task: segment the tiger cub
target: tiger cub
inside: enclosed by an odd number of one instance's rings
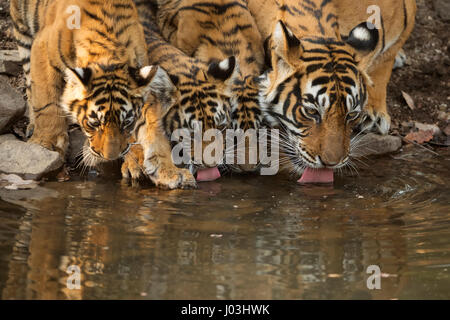
[[[351,152],[356,140],[351,140],[351,134],[354,128],[361,124],[364,130],[374,126],[384,135],[389,130],[389,117],[386,110],[385,95],[387,85],[396,54],[410,33],[414,24],[415,4],[414,0],[391,1],[387,0],[377,1],[364,0],[356,2],[348,0],[335,1],[331,0],[246,0],[263,36],[269,39],[267,46],[272,68],[261,83],[261,101],[265,115],[272,125],[281,129],[281,136],[285,154],[298,174],[302,174],[301,182],[330,182],[334,170],[351,165]],[[380,26],[368,23],[367,7],[372,4],[378,5],[373,9],[381,9]]]
[[[157,21],[163,36],[172,44],[187,54],[196,58],[205,63],[219,61],[231,55],[235,56],[238,62],[240,73],[232,87],[232,101],[231,127],[236,130],[258,129],[261,125],[262,116],[258,101],[258,88],[255,78],[261,75],[264,68],[264,50],[261,36],[245,2],[241,0],[215,0],[204,2],[197,0],[156,0],[157,8]],[[247,163],[227,166],[235,171],[254,171],[258,166]],[[226,152],[231,153],[237,152],[238,148],[228,146]],[[248,141],[245,142],[245,150],[248,154],[249,148]],[[247,153],[245,158],[250,159]]]
[[[161,83],[167,84],[171,82],[163,69],[149,65],[146,42],[135,5],[131,0],[90,1],[86,0],[11,0],[10,10],[20,54],[25,62],[24,67],[27,85],[27,93],[32,136],[28,141],[59,152],[64,157],[69,144],[67,130],[69,113],[71,119],[78,123],[88,139],[84,149],[84,157],[88,164],[121,158],[129,151],[131,134],[140,115],[144,101],[152,95],[162,98],[167,94]],[[161,159],[159,168],[169,170],[171,175],[153,173],[152,177],[160,186],[175,187],[184,185],[179,176],[185,174],[178,169],[169,161]],[[144,144],[146,148],[166,151],[162,141],[152,145]],[[150,135],[157,135],[156,128],[149,126],[144,126]],[[188,186],[192,183],[187,176]]]
[[[220,61],[206,64],[197,59],[190,57],[163,39],[156,25],[152,6],[149,1],[140,1],[137,6],[145,32],[150,62],[163,67],[169,75],[171,82],[175,88],[175,102],[170,107],[163,110],[159,123],[166,136],[169,140],[176,129],[186,129],[192,136],[199,127],[204,132],[209,129],[224,129],[230,125],[230,88],[239,73],[235,57],[231,56]],[[192,152],[188,161],[183,161],[182,165],[190,169],[193,174],[197,174],[197,170],[211,168],[217,169],[219,163],[211,162],[197,161],[194,156],[194,147],[190,147]],[[152,159],[148,154],[140,155],[144,162],[145,171],[152,170]],[[123,166],[123,171],[126,172],[128,167],[137,165],[132,158],[127,158]],[[138,170],[134,170],[131,174],[136,179],[142,177]],[[202,150],[207,146],[202,142]],[[137,149],[135,155],[140,153]]]

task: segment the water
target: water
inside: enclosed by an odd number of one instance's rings
[[[118,180],[98,177],[80,178],[65,183],[48,182],[33,190],[16,191],[0,190],[0,298],[5,299],[289,299],[409,299],[450,299],[450,151],[443,150],[438,157],[420,149],[413,148],[396,156],[364,160],[368,166],[360,168],[359,175],[349,174],[337,178],[334,187],[320,186],[302,187],[284,176],[272,177],[238,176],[224,178],[217,182],[202,183],[199,190],[162,191],[148,186],[129,186]],[[81,274],[81,290],[68,290],[66,269],[72,265],[80,266]],[[381,268],[381,290],[367,289],[367,267],[375,264]]]

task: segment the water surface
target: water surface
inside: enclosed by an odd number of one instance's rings
[[[163,191],[149,186],[131,187],[117,179],[101,177],[75,178],[68,182],[46,182],[34,190],[12,191],[1,189],[0,198],[0,298],[5,299],[341,299],[409,299],[450,299],[450,152],[444,149],[438,157],[423,150],[414,148],[397,155],[364,160],[367,166],[359,168],[359,175],[347,173],[336,179],[334,186],[301,186],[285,177],[236,176],[223,178],[217,182],[202,183],[198,190]],[[380,290],[368,290],[366,268],[371,265],[379,266],[382,273]],[[81,274],[81,290],[67,289],[67,268],[72,265],[80,266]]]

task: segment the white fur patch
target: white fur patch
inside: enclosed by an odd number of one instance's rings
[[[219,67],[223,70],[228,70],[229,68],[229,59],[226,59],[224,60],[219,63]]]
[[[278,22],[275,27],[273,34],[273,41],[278,45],[283,43],[284,39],[284,32],[282,26],[280,22]]]
[[[363,41],[368,41],[371,39],[371,35],[369,31],[365,28],[361,27],[358,27],[353,30],[352,35],[357,39]]]
[[[148,77],[153,68],[153,66],[147,66],[142,68],[141,67],[139,74],[140,72],[140,76],[145,79]]]
[[[75,68],[75,70],[80,77],[83,78],[84,76],[84,70],[81,68]]]

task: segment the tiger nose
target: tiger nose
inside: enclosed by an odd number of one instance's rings
[[[319,156],[319,158],[322,164],[327,167],[332,167],[337,165],[342,162],[343,158],[343,157],[331,159],[326,157],[323,157]]]

